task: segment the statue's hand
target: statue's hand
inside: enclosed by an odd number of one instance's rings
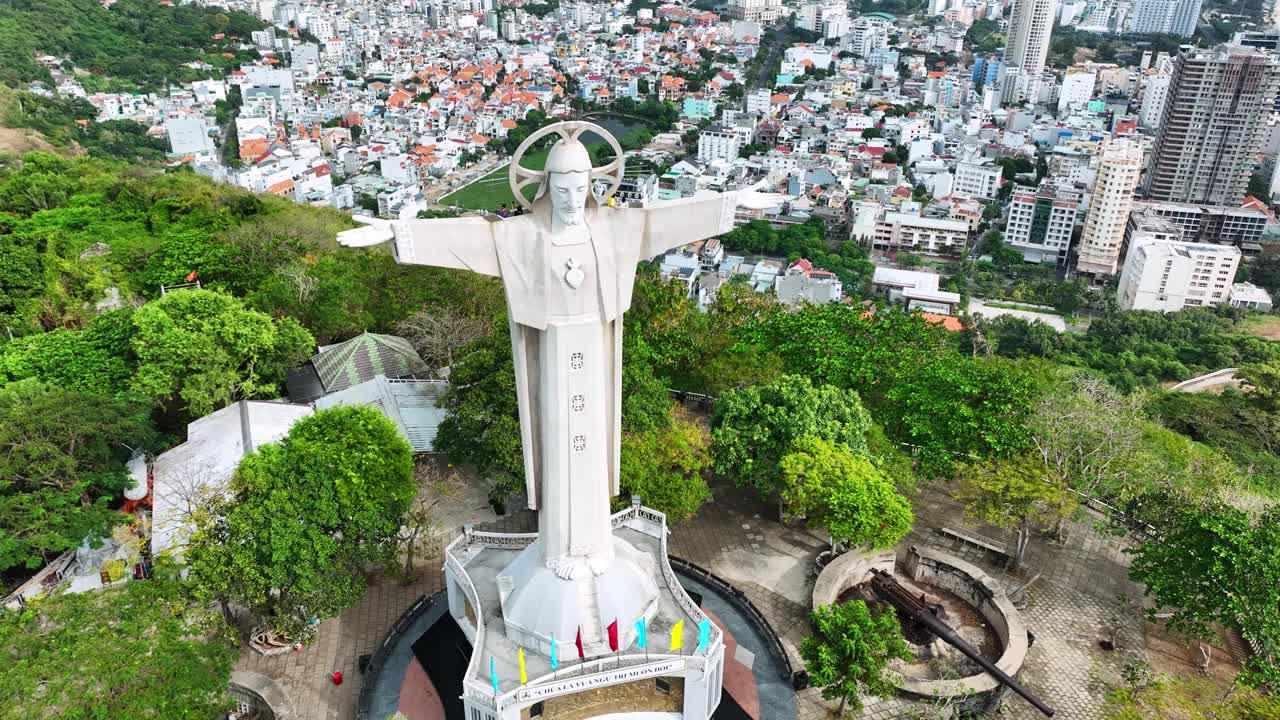
[[[749,209],[758,210],[771,208],[780,205],[786,196],[779,193],[764,193],[751,190],[742,190],[737,193],[736,200],[737,206]]]
[[[352,219],[367,226],[339,232],[337,238],[339,244],[345,247],[369,247],[393,240],[394,234],[392,222],[385,220],[358,215],[354,215]]]

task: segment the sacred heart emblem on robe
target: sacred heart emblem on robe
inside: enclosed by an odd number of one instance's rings
[[[570,258],[566,263],[568,270],[564,276],[564,280],[571,288],[576,289],[580,287],[585,279],[585,273],[581,266],[581,263],[575,258]]]

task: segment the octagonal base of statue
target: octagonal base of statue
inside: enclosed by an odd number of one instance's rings
[[[635,639],[635,623],[642,618],[651,622],[657,610],[658,590],[655,579],[660,576],[653,556],[638,549],[616,535],[613,539],[613,556],[602,568],[603,572],[597,575],[584,565],[573,580],[562,579],[547,565],[542,541],[538,541],[523,549],[497,579],[505,634],[517,645],[549,655],[552,637],[557,638],[558,661],[578,660],[575,642],[579,628],[585,651],[590,655],[609,654],[608,638],[601,630],[614,621],[618,622],[620,649],[627,649]]]
[[[707,642],[700,647],[698,625],[707,617],[682,588],[667,560],[665,516],[638,505],[611,516],[614,558],[602,574],[563,580],[545,565],[537,533],[511,534],[467,531],[446,548],[445,565],[450,613],[474,647],[463,684],[463,701],[469,720],[517,720],[522,710],[546,700],[659,678],[673,680],[681,689],[679,717],[689,720],[708,720],[719,704],[723,682],[724,642],[719,627],[710,622]],[[608,649],[607,626],[617,618],[619,651]],[[645,648],[637,642],[637,621],[644,617],[647,630]],[[574,641],[581,626],[585,658],[580,659]],[[557,641],[555,667],[551,657],[551,633]],[[622,713],[638,708],[616,707],[608,711]],[[523,650],[525,679],[521,682],[521,654]],[[672,632],[679,622],[678,643]]]

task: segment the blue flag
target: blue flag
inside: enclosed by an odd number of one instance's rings
[[[558,659],[557,644],[553,633],[550,639],[550,664],[552,669],[555,670],[558,668]]]
[[[637,647],[641,649],[647,649],[647,627],[645,618],[641,617],[635,624],[637,634],[636,643]]]
[[[499,695],[499,686],[493,657],[490,658],[490,667],[491,679],[495,695]]]
[[[709,639],[711,622],[707,617],[698,623],[698,645],[697,650],[701,651],[706,649],[709,643]]]

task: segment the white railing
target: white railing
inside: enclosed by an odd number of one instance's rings
[[[538,533],[498,533],[469,530],[449,544],[445,551],[445,567],[452,570],[475,612],[476,635],[464,682],[464,692],[467,697],[495,710],[526,701],[529,689],[548,682],[562,682],[576,676],[588,682],[594,676],[619,670],[624,667],[639,667],[681,660],[683,669],[705,669],[709,658],[717,655],[723,644],[723,633],[715,623],[711,623],[709,643],[703,651],[687,655],[629,655],[599,658],[568,668],[563,672],[542,676],[523,686],[499,695],[493,693],[491,685],[480,681],[480,660],[484,653],[484,620],[478,594],[456,552],[461,543],[463,550],[475,545],[488,548],[517,549],[525,547],[536,541]],[[668,560],[667,534],[665,514],[644,506],[633,506],[611,515],[612,530],[628,527],[658,539],[660,557],[659,566],[668,589],[683,612],[698,624],[708,618],[685,592]]]
[[[471,531],[465,535],[468,546],[477,545],[488,548],[501,549],[522,549],[534,543],[538,537],[538,533],[502,533]]]
[[[504,693],[498,699],[497,706],[503,709],[537,700],[578,691],[591,687],[614,683],[620,679],[609,676],[626,671],[637,680],[641,677],[678,674],[706,667],[706,659],[701,657],[664,654],[652,654],[648,656],[633,655],[600,658],[569,666],[562,670],[534,678],[527,683]]]
[[[474,612],[475,618],[475,634],[473,645],[473,651],[469,660],[464,681],[464,692],[467,697],[486,706],[496,709],[495,698],[487,686],[475,680],[478,675],[480,661],[483,654],[485,631],[483,609],[479,601],[478,593],[462,562],[458,560],[454,552],[457,545],[465,540],[466,536],[460,536],[447,546],[445,552],[445,564],[447,569],[451,571],[456,581],[463,591]]]

